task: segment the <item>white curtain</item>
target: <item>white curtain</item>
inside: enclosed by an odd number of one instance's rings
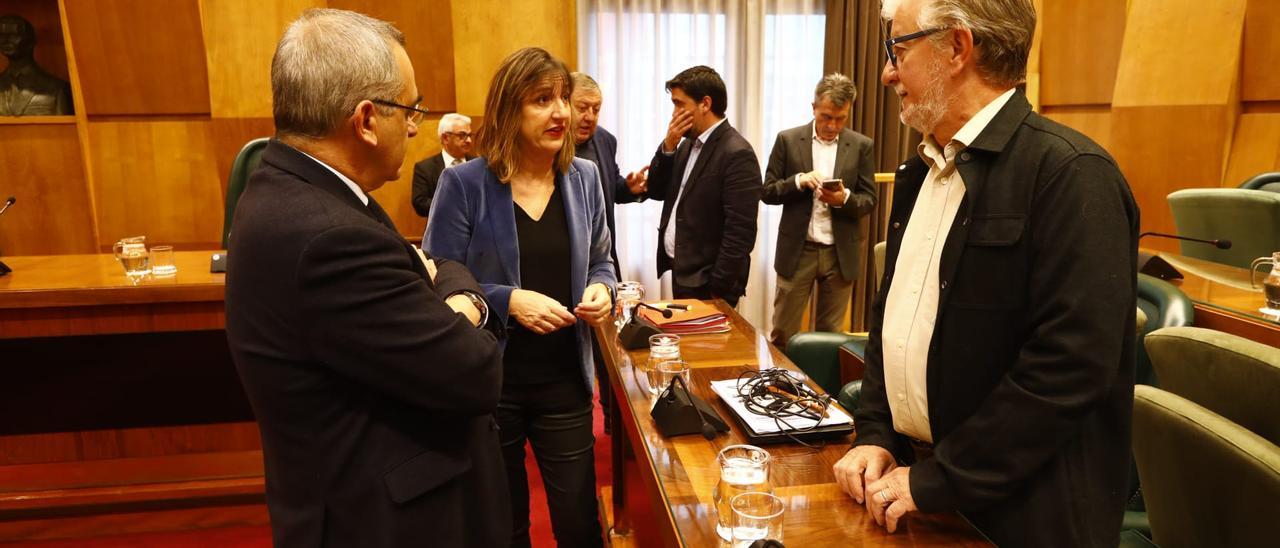
[[[665,134],[672,108],[663,83],[684,69],[700,64],[712,67],[722,76],[728,89],[727,120],[753,144],[763,173],[777,132],[812,121],[812,92],[822,75],[825,23],[822,0],[579,0],[579,69],[599,81],[604,99],[599,125],[618,136],[618,164],[624,174],[647,165]],[[616,205],[618,251],[623,279],[642,281],[648,300],[671,297],[670,274],[657,279],[655,265],[662,202]],[[781,208],[761,204],[747,292],[737,308],[757,329],[767,333],[771,326],[776,277],[772,267]]]

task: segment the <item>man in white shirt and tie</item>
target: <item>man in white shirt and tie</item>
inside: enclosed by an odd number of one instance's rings
[[[471,127],[471,118],[460,114],[450,112],[441,118],[437,130],[442,148],[441,152],[415,164],[412,188],[412,203],[416,213],[423,217],[427,217],[439,178],[444,169],[458,165],[473,158],[472,151],[474,142]]]

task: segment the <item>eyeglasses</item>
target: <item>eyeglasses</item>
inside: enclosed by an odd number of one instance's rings
[[[375,99],[369,100],[376,104],[405,110],[410,112],[406,117],[409,122],[417,126],[428,112],[419,108],[418,105],[412,106],[402,105],[394,102]]]
[[[884,47],[890,63],[896,70],[898,61],[897,56],[894,50],[894,45],[918,39],[948,29],[945,27],[936,27],[893,38],[884,40]],[[886,36],[890,31],[886,29]]]
[[[471,139],[474,135],[470,132],[446,132],[443,134],[455,137],[461,140]]]

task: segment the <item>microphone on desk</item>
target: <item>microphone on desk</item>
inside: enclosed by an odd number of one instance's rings
[[[1184,241],[1188,241],[1200,243],[1210,244],[1220,249],[1231,249],[1232,245],[1231,240],[1225,239],[1217,239],[1209,240],[1176,235],[1167,234],[1155,232],[1144,232],[1139,235],[1139,240],[1146,236],[1154,236]]]
[[[1173,266],[1163,259],[1151,252],[1139,250],[1138,259],[1138,271],[1165,280],[1181,279],[1184,277]],[[1229,249],[1233,246],[1229,239],[1204,239],[1154,232],[1144,232],[1139,235],[1139,240],[1144,237],[1151,236],[1212,245],[1219,249]]]
[[[16,198],[13,196],[11,196],[6,199],[4,206],[0,210],[0,215],[2,215],[16,202]],[[0,276],[5,275],[12,271],[11,268],[6,265],[2,262],[0,262]]]
[[[637,303],[630,319],[620,330],[618,336],[622,346],[628,350],[639,350],[647,347],[649,336],[661,333],[659,329],[651,323],[642,319],[639,313],[639,308],[647,308],[658,312],[665,318],[672,318],[672,311],[644,303]]]

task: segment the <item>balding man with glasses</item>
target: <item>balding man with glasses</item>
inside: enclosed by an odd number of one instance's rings
[[[431,205],[439,179],[445,169],[459,165],[474,158],[472,154],[474,140],[471,128],[471,118],[457,113],[450,113],[443,116],[438,124],[437,131],[441,145],[441,152],[415,164],[412,188],[412,203],[416,213],[423,218],[428,217]]]

